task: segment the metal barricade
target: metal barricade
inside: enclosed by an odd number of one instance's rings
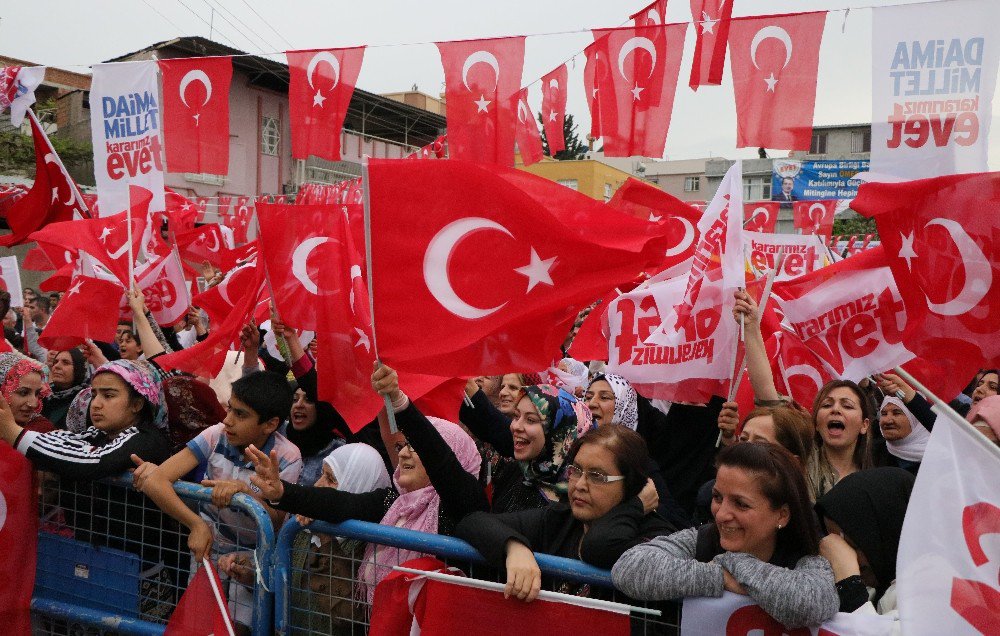
[[[161,634],[194,571],[193,560],[187,548],[187,529],[174,521],[143,494],[133,489],[130,474],[91,482],[64,480],[42,471],[40,506],[41,515],[35,588],[32,603],[33,632],[37,635],[86,634]],[[223,580],[232,613],[250,627],[254,636],[271,634],[273,619],[273,597],[267,576],[275,544],[275,535],[270,518],[261,503],[242,493],[235,495],[227,512],[247,521],[247,532],[222,536],[216,528],[212,560],[217,561],[221,550],[240,553],[248,564],[261,564],[252,585]],[[192,483],[177,481],[173,489],[193,509],[200,512],[211,504],[211,490]]]
[[[456,538],[360,521],[349,521],[338,524],[315,522],[304,528],[293,518],[284,524],[278,536],[271,579],[275,593],[274,633],[291,636],[319,634],[356,635],[367,633],[370,606],[360,593],[357,574],[362,561],[365,544],[374,544],[376,550],[388,546],[434,555],[450,565],[458,567],[471,577],[484,580],[503,581],[506,575],[485,564],[483,557],[469,544]],[[632,635],[679,634],[680,609],[677,603],[638,603],[614,591],[609,572],[576,560],[535,552],[535,557],[546,581],[551,581],[547,589],[575,594],[599,589],[604,597],[634,605],[651,607],[663,611],[660,617],[632,615]]]

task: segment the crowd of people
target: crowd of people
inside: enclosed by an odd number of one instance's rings
[[[896,552],[909,497],[935,418],[927,399],[891,372],[857,383],[840,379],[823,385],[810,409],[777,392],[763,345],[755,301],[738,291],[733,318],[744,323],[748,367],[756,407],[741,418],[738,405],[718,397],[703,405],[645,399],[624,377],[605,371],[603,363],[562,359],[550,369],[468,379],[456,423],[423,414],[389,366],[375,365],[371,389],[387,398],[399,432],[391,431],[385,412],[359,431],[352,431],[331,404],[318,399],[314,345],[302,345],[296,332],[273,315],[270,327],[281,345],[281,360],[262,347],[263,331],[251,322],[243,329],[241,371],[210,379],[162,369],[158,357],[206,338],[211,326],[196,307],[173,329],[160,330],[137,291],[127,298],[135,319],[120,324],[115,342],[90,342],[66,351],[44,350],[37,342],[54,299],[27,289],[21,314],[10,311],[10,295],[0,291],[6,336],[15,351],[0,355],[0,437],[42,470],[81,482],[133,471],[133,486],[147,495],[165,515],[188,529],[188,547],[197,561],[214,554],[227,577],[237,625],[247,631],[254,579],[252,522],[229,505],[238,492],[260,501],[276,529],[296,514],[298,522],[361,520],[464,539],[506,575],[506,595],[531,602],[543,587],[580,595],[610,596],[612,591],[542,576],[534,552],[573,558],[611,571],[618,597],[661,602],[731,592],[746,595],[788,628],[818,625],[839,612],[895,612]],[[311,621],[321,620],[324,633],[338,633],[358,602],[369,601],[393,565],[421,556],[417,551],[373,546],[319,535],[308,556]],[[998,444],[1000,413],[997,369],[982,370],[952,403],[986,437]],[[212,504],[195,511],[171,487],[178,480],[194,481],[212,489]],[[129,532],[112,524],[107,532]]]

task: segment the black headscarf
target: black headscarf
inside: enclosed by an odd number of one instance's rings
[[[877,592],[880,596],[896,578],[896,560],[903,521],[915,479],[908,471],[894,467],[879,467],[860,471],[847,475],[817,502],[816,509],[819,516],[829,518],[842,528],[845,535],[866,555],[877,582]]]

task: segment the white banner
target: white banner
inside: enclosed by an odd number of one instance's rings
[[[16,256],[0,257],[0,284],[2,284],[4,289],[10,293],[11,298],[10,307],[23,307],[22,289],[18,262]],[[0,316],[0,320],[4,317]]]
[[[904,634],[916,636],[930,636],[968,634],[996,634],[1000,601],[998,574],[1000,567],[1000,491],[997,487],[997,476],[1000,472],[1000,450],[980,434],[939,414],[924,456],[908,506],[899,545],[897,569],[897,598]]]
[[[914,179],[987,170],[988,141],[1000,49],[1000,2],[994,0],[953,0],[877,8],[873,10],[873,105],[870,170],[874,178],[887,177]]]
[[[783,626],[770,616],[747,596],[724,592],[721,598],[691,597],[683,600],[681,631],[682,636],[755,636],[890,636],[893,632],[894,619],[875,614],[855,613],[838,613],[830,620],[817,627],[788,629]]]
[[[796,235],[753,232],[744,230],[744,251],[747,262],[752,272],[759,277],[765,275],[775,267],[779,252],[785,254],[781,269],[775,276],[775,281],[783,281],[810,273],[831,263],[829,253],[818,235]]]
[[[129,185],[138,186],[151,191],[153,195],[149,208],[150,213],[165,210],[163,170],[163,156],[157,81],[157,63],[153,61],[100,64],[93,66],[93,78],[90,96],[92,136],[95,172],[100,216],[108,216],[125,211],[129,206]]]

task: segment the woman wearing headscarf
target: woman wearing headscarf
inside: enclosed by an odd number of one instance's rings
[[[66,419],[70,406],[77,394],[86,387],[89,375],[89,370],[86,358],[78,348],[73,348],[68,350],[56,352],[49,367],[49,378],[52,391],[50,395],[43,400],[42,414],[51,421],[54,427],[60,429],[66,429]]]
[[[922,460],[931,433],[907,407],[903,400],[890,394],[883,399],[879,412],[879,425],[884,441],[887,458],[886,465],[892,465],[907,470],[915,475]]]
[[[882,614],[893,612],[896,607],[895,585],[897,552],[905,515],[915,479],[909,472],[895,467],[879,467],[850,474],[841,480],[816,503],[816,512],[829,535],[821,546],[820,552],[832,565],[842,612],[853,612],[872,601],[875,605],[868,608]]]
[[[325,461],[334,450],[346,442],[327,422],[321,421],[320,417],[322,410],[319,402],[313,399],[301,387],[295,386],[294,399],[285,432],[286,437],[300,449],[303,465],[298,481],[300,485],[312,485],[320,478]]]
[[[459,419],[479,441],[490,445],[499,455],[512,458],[514,453],[510,433],[510,426],[521,389],[526,386],[544,384],[538,373],[508,373],[500,376],[495,404],[485,387],[480,387],[478,382],[471,380],[467,383],[465,391],[468,401],[463,401],[459,411]]]
[[[27,430],[45,432],[54,430],[53,424],[41,414],[44,400],[51,394],[44,367],[38,361],[13,352],[0,354],[0,393],[6,401],[17,425]]]
[[[372,384],[378,393],[389,396],[401,436],[395,444],[396,459],[392,486],[361,494],[342,492],[336,489],[301,486],[284,482],[279,478],[277,462],[253,446],[247,449],[255,464],[256,474],[251,479],[271,505],[280,510],[334,523],[355,519],[431,533],[450,535],[456,523],[470,512],[487,509],[488,503],[478,480],[481,458],[473,440],[456,424],[436,418],[425,417],[399,388],[397,375],[392,369],[380,365],[372,375]],[[422,555],[411,550],[383,548],[376,551],[369,545],[359,575],[368,603],[373,599],[375,586],[391,571],[391,566]]]

